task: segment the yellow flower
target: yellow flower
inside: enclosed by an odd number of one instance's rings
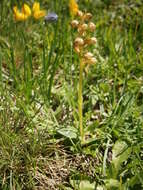
[[[36,12],[33,14],[33,15],[35,19],[38,19],[45,16],[46,14],[47,13],[43,10],[41,10]]]
[[[78,5],[75,0],[70,0],[69,5],[71,15],[73,16],[77,15],[79,8],[78,10]]]
[[[30,7],[26,4],[25,3],[22,7],[22,13],[28,16],[28,18],[31,14],[31,10]]]
[[[40,10],[40,4],[38,2],[34,2],[32,10],[33,11],[33,15],[35,19],[38,19],[45,16],[46,15],[46,11],[44,10]]]
[[[14,6],[13,8],[14,16],[15,20],[18,21],[23,21],[27,19],[28,17],[28,15],[24,14],[24,13],[19,11],[17,7],[18,6]]]
[[[40,4],[38,2],[34,2],[32,10],[34,12],[36,12],[40,10]]]

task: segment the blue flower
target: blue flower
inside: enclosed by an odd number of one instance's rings
[[[45,17],[45,22],[49,23],[54,22],[56,22],[58,19],[58,15],[55,13],[50,13],[46,16]]]

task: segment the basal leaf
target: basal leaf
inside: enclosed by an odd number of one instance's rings
[[[128,146],[125,141],[116,141],[116,142],[113,147],[112,152],[113,153],[112,156],[112,162],[114,165],[116,170],[119,170],[121,163],[122,163],[127,160],[131,153],[131,147],[128,147]]]
[[[82,190],[95,190],[95,183],[90,183],[90,181],[86,180],[80,180],[82,181],[78,180],[72,180],[70,181],[71,185],[75,188],[73,189]]]
[[[58,130],[57,132],[62,135],[68,138],[75,139],[73,138],[77,138],[77,129],[73,127],[68,127],[68,125],[65,129],[65,127]]]

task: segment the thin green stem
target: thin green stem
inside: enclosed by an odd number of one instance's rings
[[[83,77],[83,68],[84,66],[82,61],[80,58],[80,67],[79,82],[78,97],[78,103],[79,117],[79,125],[80,129],[81,143],[85,142],[84,141],[84,137],[83,124],[83,110],[82,112],[83,102],[82,91]]]

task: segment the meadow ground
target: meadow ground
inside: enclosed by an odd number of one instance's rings
[[[24,2],[32,7],[33,1],[20,1],[16,0],[10,1],[2,0],[0,3],[0,189],[5,190],[47,190],[51,189],[72,190],[139,190],[143,189],[143,4],[142,0],[84,0],[78,1],[79,9],[93,14],[92,20],[96,25],[96,29],[93,34],[97,40],[94,48],[90,48],[89,51],[93,51],[96,57],[96,63],[86,67],[83,72],[83,123],[85,142],[81,143],[79,126],[78,95],[79,67],[79,56],[74,52],[73,42],[78,34],[71,26],[72,18],[70,14],[68,0],[56,0],[52,1],[48,0],[40,1],[40,7],[48,12],[55,12],[58,16],[58,21],[53,23],[45,23],[43,18],[35,20],[32,16],[24,21],[17,22],[13,17],[13,6],[17,5],[20,10]]]

